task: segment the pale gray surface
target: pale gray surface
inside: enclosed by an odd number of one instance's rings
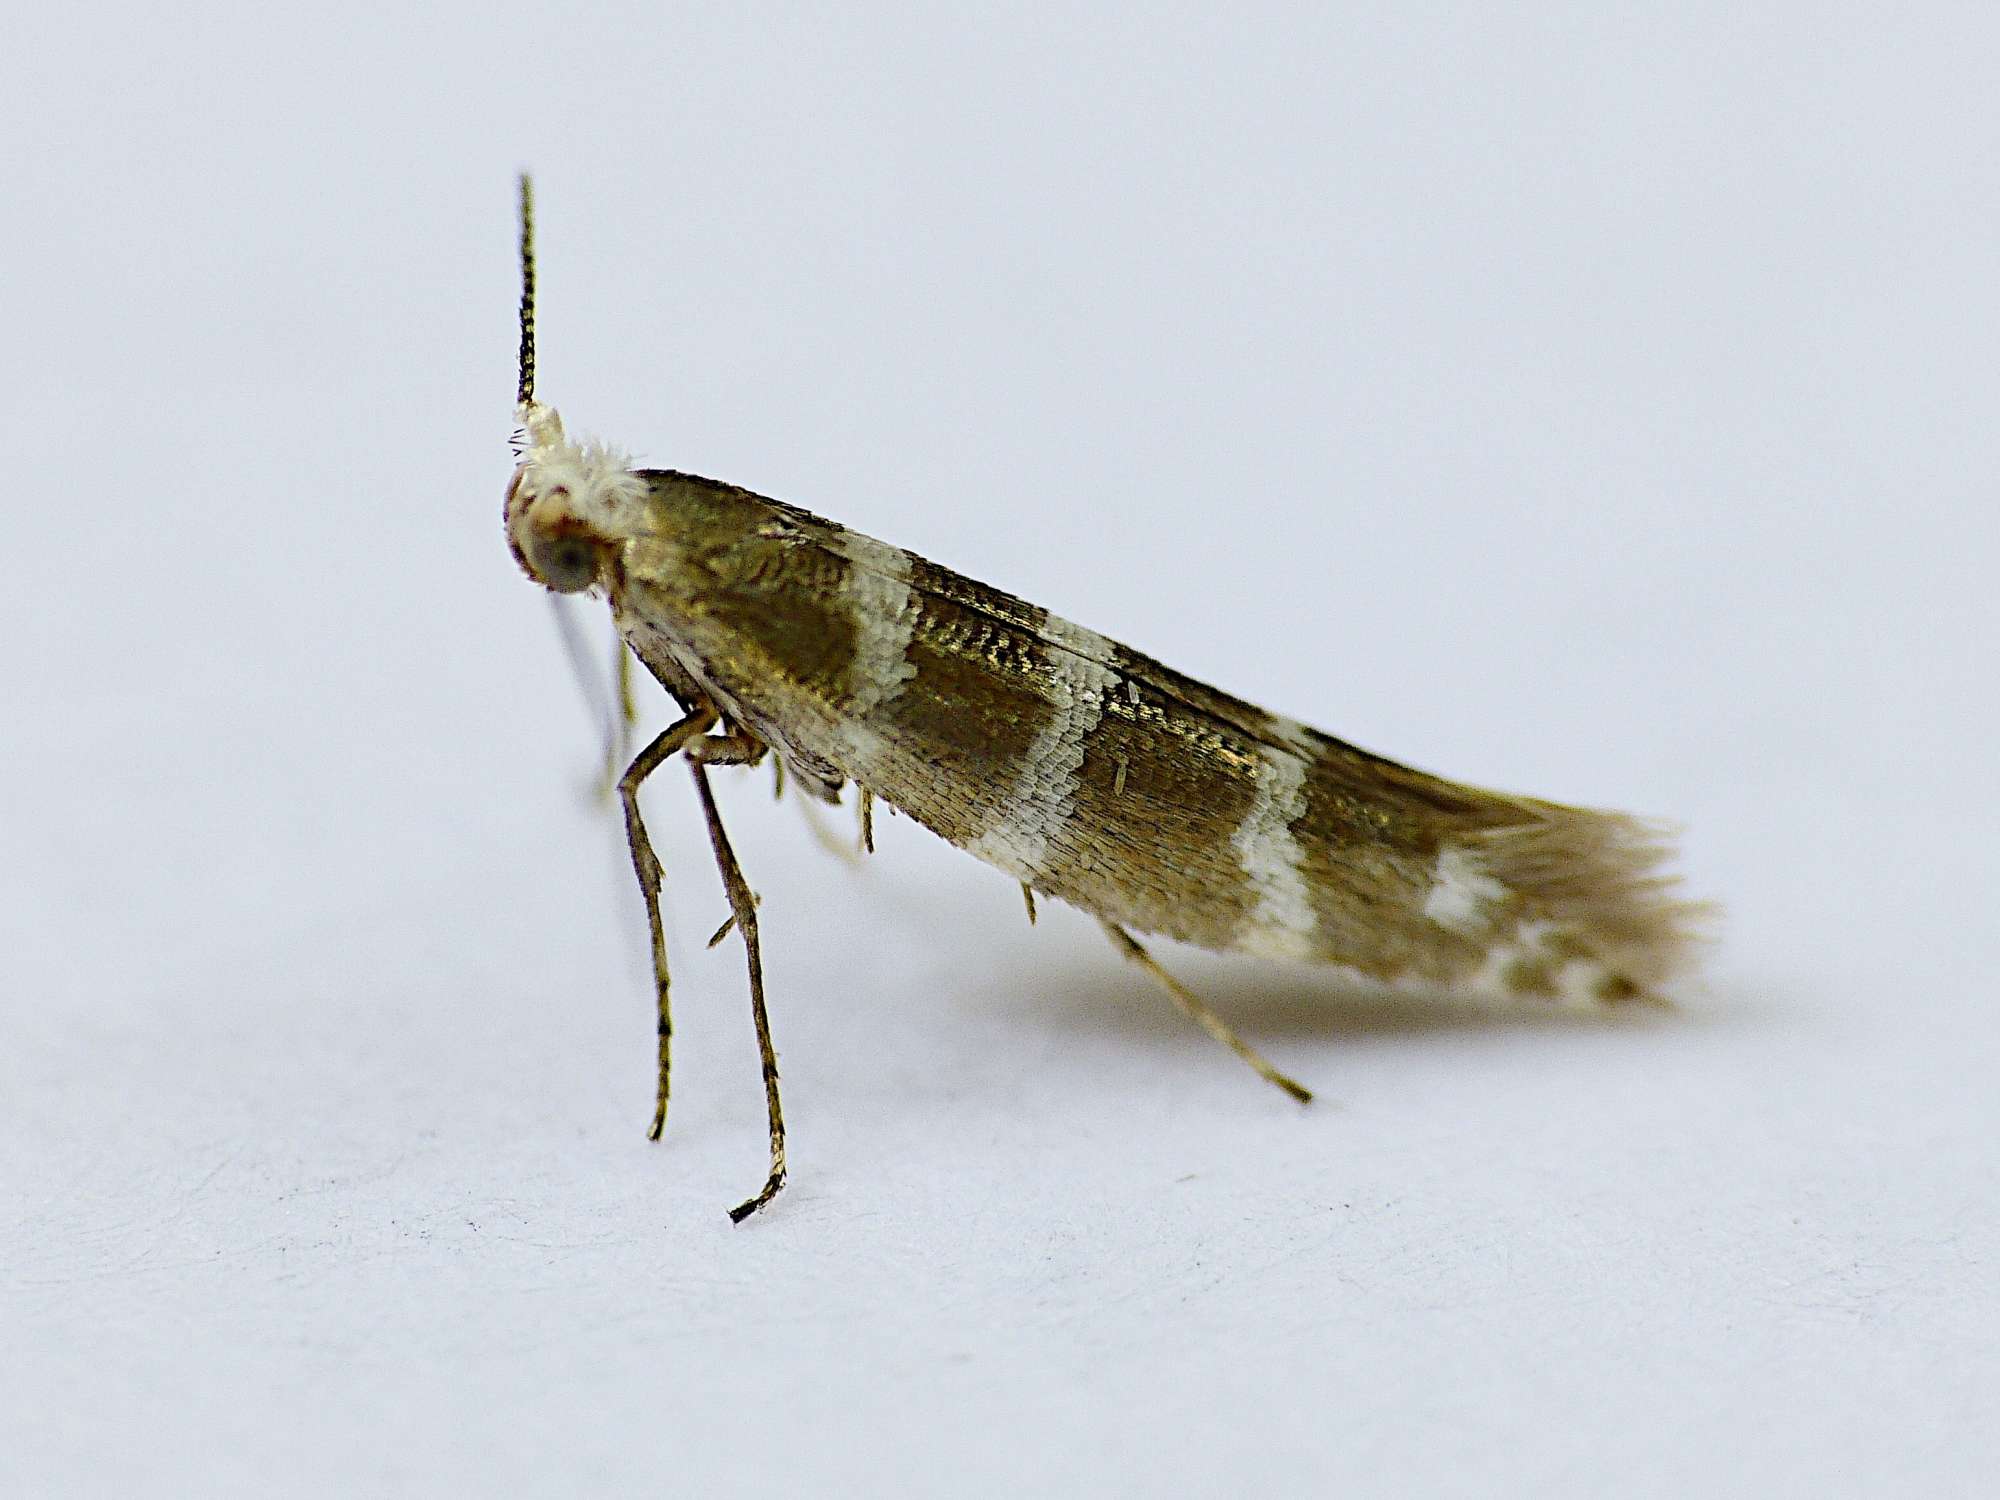
[[[1168,15],[809,18],[634,6],[583,24],[495,3],[430,11],[173,7],[17,19],[2,72],[9,432],[0,1045],[0,1487],[10,1493],[1333,1494],[1977,1494],[1995,1466],[1995,848],[1996,127],[1992,7],[1659,7],[1677,20],[1606,19],[1607,7],[1397,9],[1398,19]],[[1336,1006],[1318,976],[1170,954],[1325,1102],[1301,1114],[1186,1027],[1072,912],[1027,930],[1012,886],[897,820],[858,873],[825,856],[758,776],[722,789],[765,919],[796,1151],[794,1188],[744,1229],[721,1214],[762,1172],[760,1103],[737,950],[694,952],[723,909],[678,773],[652,799],[674,890],[684,1051],[671,1142],[646,1146],[651,1041],[637,904],[611,823],[582,796],[590,738],[546,615],[499,535],[514,332],[510,172],[529,162],[542,179],[546,397],[646,458],[746,482],[921,550],[1362,743],[1472,780],[1685,817],[1692,883],[1730,906],[1727,938],[1680,1018],[1600,1026]]]

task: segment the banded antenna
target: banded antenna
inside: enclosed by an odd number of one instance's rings
[[[519,315],[520,327],[517,404],[526,405],[533,401],[535,374],[535,266],[533,236],[533,191],[531,176],[524,170],[519,176],[520,263],[522,284]]]

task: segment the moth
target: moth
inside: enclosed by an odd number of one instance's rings
[[[1465,786],[1397,763],[1231,696],[1021,599],[778,500],[691,473],[637,468],[612,448],[568,438],[556,412],[535,398],[533,198],[524,175],[520,203],[522,290],[514,471],[505,496],[505,531],[517,564],[548,590],[603,596],[625,645],[677,701],[683,714],[639,752],[616,785],[650,934],[657,1016],[657,1092],[650,1137],[662,1134],[670,1093],[669,965],[660,912],[661,872],[637,802],[641,783],[676,755],[688,764],[731,914],[743,944],[767,1105],[771,1167],[760,1191],[730,1212],[738,1222],[770,1202],[786,1182],[785,1130],[763,982],[757,905],[719,816],[708,769],[776,758],[785,777],[812,797],[834,803],[854,784],[867,840],[878,798],[1021,884],[1031,921],[1037,896],[1066,902],[1097,918],[1121,953],[1158,979],[1187,1015],[1293,1098],[1310,1099],[1156,962],[1133,934],[1156,934],[1221,952],[1325,962],[1376,980],[1515,998],[1616,1005],[1655,997],[1687,963],[1705,909],[1678,896],[1667,830],[1648,820]]]

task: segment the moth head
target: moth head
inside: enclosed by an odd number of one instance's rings
[[[516,408],[517,465],[507,493],[505,512],[508,539],[516,561],[530,578],[557,592],[579,592],[602,582],[607,563],[625,543],[643,531],[647,486],[625,456],[596,443],[577,443],[565,438],[559,416],[550,408],[529,399]]]

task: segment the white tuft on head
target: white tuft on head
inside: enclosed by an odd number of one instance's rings
[[[577,442],[565,437],[561,420],[554,409],[534,400],[516,405],[513,443],[517,458],[516,488],[525,507],[541,497],[558,498],[568,515],[606,537],[629,536],[640,528],[648,488],[624,453],[594,441]]]

